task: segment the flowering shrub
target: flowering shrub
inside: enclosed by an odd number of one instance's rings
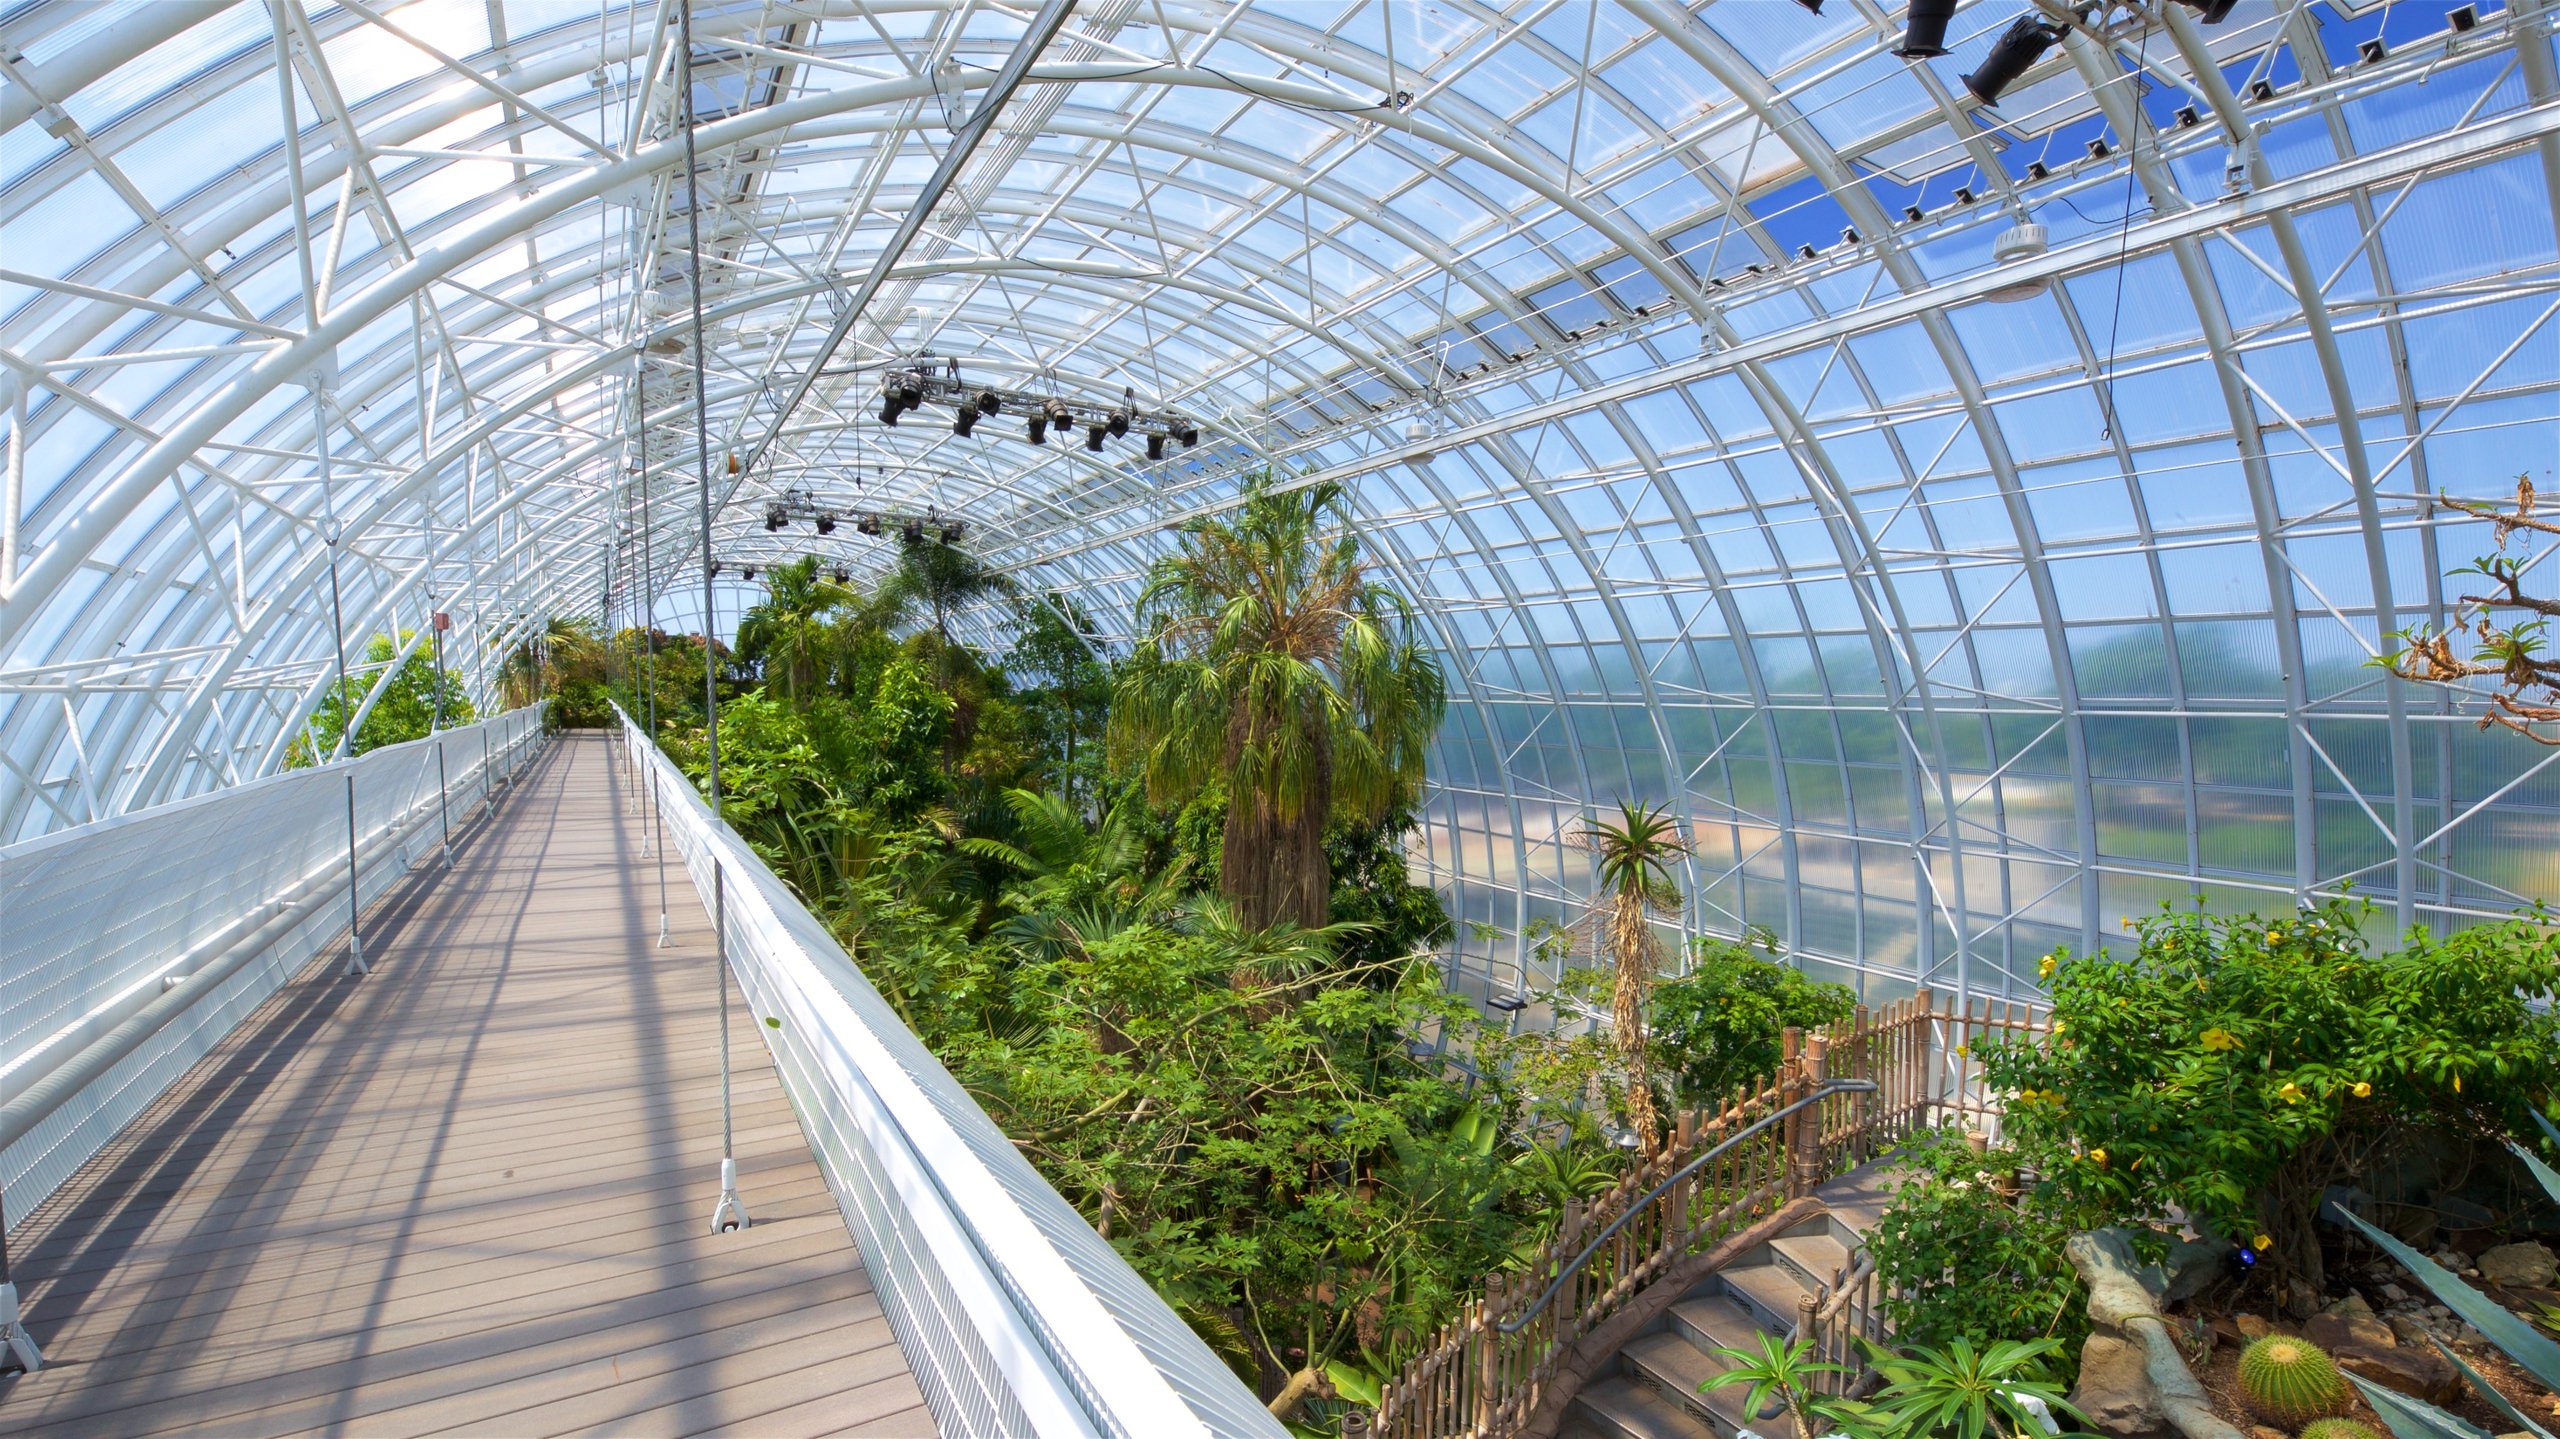
[[[1982,1047],[1989,1082],[2011,1094],[2007,1136],[2032,1158],[2044,1192],[2092,1201],[2121,1220],[2165,1224],[2174,1214],[2265,1251],[2279,1267],[2318,1284],[2323,1276],[2313,1221],[2325,1187],[2369,1174],[2424,1133],[2485,1141],[2532,1131],[2533,1112],[2560,1115],[2560,1023],[2548,1006],[2560,983],[2560,936],[2528,919],[2475,927],[2440,940],[2414,930],[2398,952],[2371,954],[2359,930],[2360,907],[2338,902],[2272,919],[2164,913],[2137,923],[2140,951],[2128,961],[2057,954],[2044,965],[2056,1009],[2047,1037]]]

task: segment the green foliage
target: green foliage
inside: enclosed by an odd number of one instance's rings
[[[443,724],[448,727],[469,723],[476,717],[461,681],[448,673],[439,682],[429,640],[401,661],[347,748],[350,756],[424,737],[431,731],[441,690]],[[307,735],[297,738],[287,753],[287,767],[304,767],[314,762],[314,738],[320,759],[334,756],[350,714],[361,706],[376,673],[391,663],[413,634],[403,630],[397,638],[376,634],[365,646],[361,673],[351,673],[343,691],[334,684],[315,709]]]
[[[1222,782],[1230,795],[1222,835],[1221,891],[1256,925],[1284,918],[1311,928],[1328,917],[1330,876],[1323,852],[1323,834],[1334,818],[1374,818],[1417,795],[1425,753],[1445,706],[1445,682],[1404,597],[1370,577],[1343,493],[1333,484],[1277,491],[1263,478],[1252,483],[1235,512],[1186,526],[1179,551],[1156,562],[1138,601],[1141,640],[1116,679],[1108,734],[1115,757],[1145,780],[1152,801],[1177,806]]]
[[[2130,958],[2082,959],[2060,953],[2047,963],[2055,1015],[2049,1040],[1985,1045],[1981,1056],[1991,1084],[2012,1094],[2007,1130],[2047,1174],[2042,1191],[2093,1199],[2110,1218],[2161,1225],[2177,1214],[2227,1237],[2269,1236],[2272,1260],[2316,1283],[2322,1275],[2313,1218],[2326,1185],[2353,1179],[2420,1133],[2486,1141],[2526,1131],[2534,1115],[2560,1107],[2550,1055],[2560,1048],[2560,1021],[2548,1009],[2560,981],[2560,936],[2524,920],[2474,927],[2440,939],[2415,931],[2396,953],[2368,953],[2357,907],[2336,902],[2277,919],[2163,913],[2139,923],[2140,950]]]
[[[2292,1335],[2270,1334],[2253,1341],[2241,1354],[2237,1375],[2242,1402],[2261,1419],[2285,1429],[2296,1429],[2316,1419],[2336,1416],[2345,1412],[2349,1390],[2333,1360],[2325,1352],[2307,1340]]]
[[[1883,1383],[1876,1409],[1887,1434],[1906,1439],[2040,1439],[2047,1431],[2032,1399],[2057,1418],[2078,1417],[2052,1373],[2065,1343],[2050,1337],[2031,1341],[1997,1340],[1979,1348],[1971,1337],[1957,1336],[1942,1346],[1911,1344],[1898,1354],[1869,1347],[1871,1360]]]
[[[1857,1422],[1858,1411],[1817,1389],[1818,1376],[1845,1373],[1844,1366],[1813,1360],[1810,1340],[1789,1341],[1777,1335],[1762,1332],[1753,1348],[1722,1348],[1716,1351],[1731,1367],[1699,1384],[1701,1393],[1746,1386],[1744,1409],[1749,1417],[1782,1413],[1793,1422],[1798,1436],[1810,1436]]]
[[[1710,936],[1693,939],[1690,972],[1655,984],[1651,1008],[1652,1050],[1683,1104],[1694,1106],[1721,1101],[1742,1087],[1774,1075],[1781,1061],[1783,1029],[1792,1026],[1811,1029],[1837,1022],[1855,1011],[1855,995],[1847,986],[1814,981],[1776,958],[1776,936],[1756,925],[1737,942]]]
[[[1892,1201],[1867,1238],[1877,1268],[1883,1313],[1899,1341],[1928,1346],[1950,1345],[1966,1336],[2023,1335],[2051,1337],[2075,1346],[2087,1335],[2086,1287],[2063,1253],[2064,1241],[2089,1217],[2083,1207],[2020,1195],[2013,1174],[2022,1157],[2009,1149],[1975,1154],[1962,1128],[1946,1127],[1917,1134],[1898,1155],[1890,1175]]]
[[[1017,686],[1027,735],[1044,762],[1052,781],[1071,801],[1089,801],[1099,794],[1106,778],[1104,733],[1108,718],[1111,672],[1099,649],[1098,628],[1091,616],[1067,596],[1053,593],[1022,603],[1013,647],[1004,666]]]
[[[1412,813],[1399,807],[1376,819],[1337,822],[1325,835],[1324,853],[1331,877],[1329,912],[1332,922],[1363,927],[1344,943],[1341,958],[1350,965],[1375,963],[1423,952],[1450,938],[1455,929],[1434,891],[1415,883],[1400,839],[1414,827]]]

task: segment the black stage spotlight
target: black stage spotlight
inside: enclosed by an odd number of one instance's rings
[[[1072,414],[1062,401],[1052,398],[1042,404],[1049,428],[1063,438],[1072,428]]]
[[[879,516],[873,513],[864,513],[857,518],[856,527],[858,533],[865,536],[876,537],[882,532]]]
[[[1165,456],[1165,435],[1150,432],[1146,439],[1146,456],[1151,461],[1161,461]]]
[[[1998,39],[1976,70],[1960,78],[1968,90],[1985,105],[1996,107],[1999,97],[2045,54],[2061,37],[2062,31],[2031,16],[2020,16]]]
[[[903,411],[894,394],[884,392],[878,413],[878,417],[884,426],[895,427]]]
[[[716,579],[720,575],[722,567],[717,563],[713,563],[708,568],[709,577]]]
[[[1097,425],[1088,426],[1085,446],[1087,450],[1097,452],[1103,450],[1107,432],[1107,425]]]
[[[984,415],[992,416],[1001,413],[1003,401],[1000,395],[993,389],[979,391],[974,400],[975,408]]]
[[[1820,15],[1823,0],[1795,0],[1799,5],[1812,13]]]
[[[1111,412],[1107,424],[1108,433],[1114,438],[1124,437],[1128,433],[1131,416],[1130,410],[1124,407]]]
[[[1199,438],[1198,427],[1186,421],[1176,421],[1173,436],[1186,450],[1197,445]]]
[[[1912,0],[1907,9],[1905,37],[1891,53],[1902,59],[1934,58],[1949,53],[1944,45],[1945,31],[1956,9],[1956,0]]]
[[[2203,23],[2210,25],[2222,23],[2236,6],[2238,0],[2180,0],[2184,4],[2199,12]]]
[[[743,571],[743,575],[744,579],[751,582],[756,578],[756,570],[752,567],[746,567]]]
[[[848,571],[841,567],[831,570],[831,581],[839,586],[847,585],[849,578]]]
[[[902,407],[912,409],[922,404],[923,394],[921,378],[912,371],[897,376],[897,396]]]
[[[964,402],[956,408],[951,431],[957,436],[965,438],[970,436],[979,417],[979,411],[975,406]]]
[[[823,536],[832,534],[836,526],[836,519],[832,513],[822,513],[814,520],[814,528],[819,535]]]
[[[778,532],[788,525],[788,515],[781,507],[776,506],[768,509],[765,517],[764,528],[769,532]]]
[[[940,530],[940,541],[947,546],[956,545],[963,537],[965,530],[962,524],[956,521],[944,524]]]
[[[907,545],[917,545],[922,543],[924,536],[924,526],[921,520],[911,518],[905,521],[901,528],[901,538]]]
[[[1034,411],[1026,419],[1026,437],[1029,443],[1036,445],[1044,444],[1047,438],[1048,420],[1044,411]]]

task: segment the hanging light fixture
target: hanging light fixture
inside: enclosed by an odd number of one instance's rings
[[[1149,433],[1146,438],[1146,456],[1149,461],[1160,461],[1164,458],[1166,437],[1159,433]]]
[[[1906,13],[1906,25],[1904,39],[1890,53],[1907,60],[1939,57],[1949,53],[1944,43],[1946,29],[1955,12],[1957,0],[1910,0]]]
[[[1088,451],[1099,452],[1103,450],[1108,428],[1107,424],[1094,424],[1087,427],[1085,447]]]
[[[903,542],[909,545],[918,545],[922,543],[924,535],[924,524],[920,519],[909,518],[901,525],[901,537]]]
[[[866,512],[859,516],[856,523],[857,533],[870,537],[877,537],[881,532],[881,524],[878,514]]]
[[[2031,15],[2022,15],[2003,33],[1976,69],[1962,77],[1962,83],[1983,105],[1995,107],[2001,95],[2033,66],[2064,33],[2062,27],[2045,23]]]
[[[1411,459],[1418,464],[1428,462],[1436,457],[1435,430],[1430,421],[1417,416],[1407,424],[1404,438],[1409,446],[1416,447]]]
[[[814,522],[814,527],[817,533],[822,536],[831,535],[836,527],[836,519],[832,513],[821,513]]]
[[[965,438],[970,436],[981,413],[974,404],[964,402],[955,409],[952,430],[954,435]]]
[[[2034,259],[2045,254],[2049,248],[2049,235],[2045,225],[2022,218],[1999,235],[1994,241],[1993,256],[1996,264],[2005,265]],[[2022,301],[2047,291],[2049,279],[2041,275],[2021,278],[1986,293],[1985,299],[2005,303]]]

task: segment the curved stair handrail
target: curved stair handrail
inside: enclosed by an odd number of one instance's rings
[[[1505,1336],[1519,1333],[1537,1318],[1571,1278],[1582,1272],[1590,1262],[1624,1227],[1665,1193],[1738,1145],[1837,1093],[1873,1092],[1879,1087],[1873,1079],[1829,1079],[1814,1090],[1749,1124],[1689,1161],[1629,1204],[1565,1265],[1560,1266],[1552,1280],[1521,1313],[1492,1327]]]

